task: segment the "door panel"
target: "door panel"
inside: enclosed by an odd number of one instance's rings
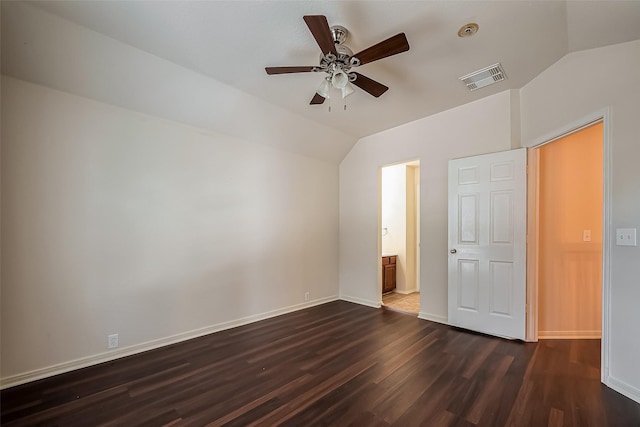
[[[459,235],[458,242],[466,244],[478,244],[478,230],[479,226],[478,221],[478,194],[466,194],[464,195],[459,195],[459,212],[461,213],[458,218],[459,222]]]
[[[513,191],[500,191],[498,192],[491,192],[490,210],[491,224],[491,244],[513,244]]]
[[[459,280],[458,281],[458,308],[468,310],[477,311],[479,306],[478,301],[479,268],[477,260],[466,260],[462,259],[458,261]]]
[[[509,285],[513,276],[513,263],[507,262],[498,262],[494,261],[490,263],[491,299],[490,314],[511,316],[513,312],[513,302],[512,287]]]
[[[526,149],[510,151],[452,160],[449,166],[449,324],[493,335],[523,339],[525,334],[526,275]]]

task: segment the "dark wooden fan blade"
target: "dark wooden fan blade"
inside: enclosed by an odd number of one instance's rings
[[[410,50],[409,49],[409,45],[404,33],[400,33],[368,48],[354,55],[353,56],[359,59],[361,65],[368,63],[390,56]]]
[[[312,66],[288,66],[284,67],[265,67],[266,73],[269,75],[279,74],[294,73],[309,72],[313,71],[314,67]]]
[[[355,73],[357,77],[352,83],[370,94],[375,97],[379,97],[389,89],[388,87],[369,78],[356,72]]]
[[[324,55],[328,54],[330,52],[337,55],[337,53],[332,35],[326,17],[322,15],[305,15],[303,18],[309,29]]]
[[[324,103],[325,99],[325,98],[320,95],[316,93],[312,99],[310,103],[310,105],[315,105]]]

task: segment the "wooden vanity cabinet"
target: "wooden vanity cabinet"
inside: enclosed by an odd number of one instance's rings
[[[395,255],[391,256],[382,256],[382,293],[392,292],[396,287],[396,258],[398,258]]]

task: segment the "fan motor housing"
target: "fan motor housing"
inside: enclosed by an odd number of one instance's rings
[[[349,38],[349,31],[343,26],[336,25],[331,27],[330,28],[335,45],[336,50],[338,54],[336,58],[332,53],[326,55],[320,54],[320,67],[328,67],[332,64],[338,63],[347,72],[351,66],[359,65],[352,62],[351,59],[353,55],[353,51],[349,47],[344,44]]]
[[[333,39],[335,44],[342,44],[344,43],[348,40],[350,32],[344,27],[342,26],[337,25],[330,27],[330,28]]]

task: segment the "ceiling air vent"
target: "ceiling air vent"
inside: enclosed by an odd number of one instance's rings
[[[471,91],[505,80],[507,77],[500,63],[495,64],[461,77],[459,78],[467,87]]]

